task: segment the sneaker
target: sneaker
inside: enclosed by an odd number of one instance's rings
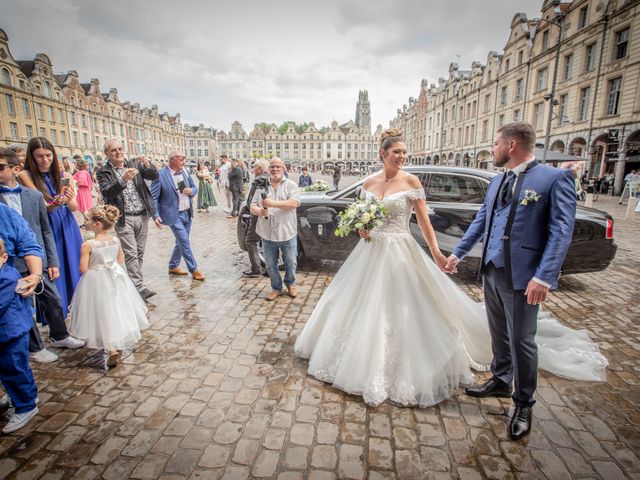
[[[287,286],[289,296],[292,298],[296,298],[298,294],[297,286],[295,285],[289,285],[291,286]]]
[[[11,433],[20,429],[26,425],[38,412],[38,408],[36,406],[34,409],[28,412],[17,414],[14,413],[9,420],[2,430],[2,433],[6,434]]]
[[[52,340],[51,345],[57,348],[66,348],[75,349],[83,347],[85,344],[85,342],[70,335],[64,339],[60,340]]]
[[[9,408],[10,404],[10,399],[8,395],[4,395],[3,397],[0,397],[0,410],[4,410]]]
[[[30,353],[30,359],[38,363],[45,363],[43,364],[55,362],[58,358],[57,354],[48,350],[45,348],[37,352]]]

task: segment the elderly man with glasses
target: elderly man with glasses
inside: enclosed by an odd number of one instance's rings
[[[194,280],[202,281],[206,278],[199,270],[191,248],[189,236],[194,212],[192,199],[198,193],[193,179],[188,171],[184,169],[185,161],[185,155],[181,152],[176,150],[171,152],[169,156],[169,165],[159,170],[159,178],[152,183],[150,188],[156,209],[154,220],[158,228],[168,224],[177,240],[169,262],[168,274],[173,275],[187,275],[187,272],[178,267],[184,257],[186,265]]]
[[[295,284],[295,273],[297,265],[297,217],[296,210],[300,203],[300,195],[298,187],[295,182],[284,177],[285,166],[282,160],[276,157],[269,162],[269,179],[267,192],[256,192],[252,200],[251,213],[257,216],[256,232],[262,239],[266,269],[270,279],[272,290],[266,297],[266,301],[271,301],[282,295],[283,291],[282,279],[279,272],[278,265],[279,252],[282,252],[285,269],[284,283],[287,288],[289,296],[293,298],[297,297],[297,288]]]

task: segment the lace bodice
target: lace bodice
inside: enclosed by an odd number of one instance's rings
[[[389,211],[389,215],[384,221],[382,226],[377,228],[372,231],[372,238],[385,238],[389,239],[397,237],[410,236],[409,223],[412,211],[412,200],[425,199],[424,189],[420,188],[414,188],[401,191],[386,195],[381,201]],[[363,195],[381,200],[375,194],[365,189],[362,189]]]

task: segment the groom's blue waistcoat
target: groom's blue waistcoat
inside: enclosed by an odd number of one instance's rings
[[[496,175],[491,181],[483,204],[464,236],[452,253],[462,259],[476,243],[484,238],[483,254],[481,263],[482,269],[490,259],[497,266],[502,263],[506,271],[508,284],[515,290],[525,290],[529,281],[534,277],[557,288],[558,279],[565,256],[571,242],[575,219],[576,199],[573,175],[570,170],[551,167],[533,161],[526,170],[518,175],[515,185],[511,204],[500,210],[494,210],[498,194],[504,174]],[[527,191],[538,196],[537,200],[523,203]]]
[[[488,238],[486,244],[486,250],[484,260],[485,266],[490,261],[497,267],[501,268],[505,266],[504,257],[504,243],[503,238],[509,215],[509,208],[505,207],[501,209],[498,205],[499,202],[495,202],[495,207],[493,213],[491,229],[488,233]]]

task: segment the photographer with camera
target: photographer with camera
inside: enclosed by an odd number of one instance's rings
[[[260,259],[258,245],[260,238],[256,232],[257,216],[251,213],[248,227],[245,234],[245,244],[251,266],[250,270],[242,273],[246,277],[253,277],[263,275]],[[268,170],[269,162],[265,159],[261,158],[256,161],[253,168],[254,180],[251,185],[245,208],[250,211],[251,203],[256,191],[265,196],[268,190],[269,176]]]
[[[189,172],[184,169],[186,155],[176,150],[169,153],[169,166],[160,169],[158,178],[152,182],[150,189],[155,207],[154,221],[159,228],[166,224],[170,227],[175,237],[176,241],[173,252],[169,261],[169,275],[186,275],[189,274],[178,266],[183,258],[194,280],[202,281],[206,278],[198,269],[197,264],[191,249],[189,236],[194,214],[192,200],[197,193],[197,188]]]
[[[257,216],[256,232],[262,238],[262,242],[266,269],[270,279],[272,290],[266,297],[267,302],[274,300],[283,293],[283,282],[278,269],[278,260],[281,251],[284,263],[285,269],[284,283],[287,288],[289,296],[293,298],[297,297],[297,287],[295,283],[295,273],[297,265],[297,217],[296,210],[300,203],[300,194],[297,184],[284,176],[285,166],[281,159],[274,157],[269,163],[269,177],[268,189],[265,196],[256,191],[252,199],[251,208],[251,213]]]
[[[127,272],[142,298],[146,300],[156,294],[145,286],[142,270],[143,259],[148,233],[148,222],[155,212],[152,198],[145,180],[152,181],[158,179],[158,171],[151,161],[144,155],[140,155],[135,159],[125,160],[123,146],[118,140],[109,140],[104,147],[104,152],[108,159],[105,165],[97,172],[96,176],[104,203],[117,207],[121,213],[114,230],[120,240],[124,254]]]

